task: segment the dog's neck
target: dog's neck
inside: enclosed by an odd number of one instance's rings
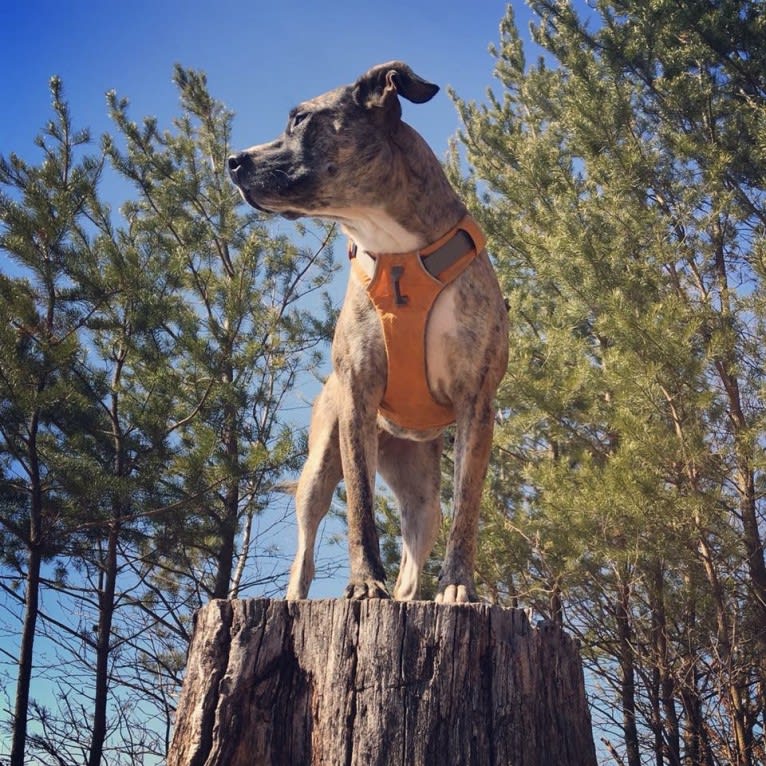
[[[394,159],[386,179],[381,179],[381,184],[389,189],[382,189],[381,198],[385,200],[384,206],[362,207],[346,210],[340,218],[344,232],[350,237],[360,251],[372,254],[414,252],[436,241],[457,224],[466,213],[466,208],[449,183],[439,162],[423,138],[407,124],[402,122],[392,137],[392,142],[405,144],[408,150],[391,152]]]
[[[406,218],[394,215],[384,208],[359,208],[344,210],[341,215],[332,216],[340,221],[342,230],[356,245],[358,250],[372,255],[384,253],[402,253],[415,252],[436,241],[457,224],[467,212],[465,206],[455,196],[455,203],[441,211],[439,215],[431,218],[411,213]]]
[[[385,209],[379,208],[353,210],[353,217],[344,217],[342,224],[343,231],[356,245],[358,250],[372,255],[384,253],[401,253],[414,252],[426,246],[432,241],[438,238],[438,234],[433,235],[406,225],[392,217]],[[449,222],[444,227],[447,231],[450,227]]]

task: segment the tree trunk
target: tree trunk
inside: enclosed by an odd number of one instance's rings
[[[25,607],[21,645],[19,653],[19,665],[14,714],[12,746],[9,764],[13,766],[24,766],[28,724],[29,700],[34,656],[33,652],[39,608],[41,556],[39,548],[33,544],[28,553],[28,568],[25,599]]]
[[[550,622],[531,629],[523,612],[484,605],[444,606],[430,602],[358,601],[214,601],[198,612],[167,766],[241,766],[253,764],[431,765],[440,763],[541,766],[595,766],[596,760],[579,654],[575,642]]]
[[[28,727],[29,702],[34,656],[34,644],[37,632],[37,621],[39,613],[40,581],[42,558],[41,548],[43,535],[42,525],[43,507],[43,496],[41,472],[37,447],[37,440],[39,425],[39,412],[34,412],[30,420],[28,445],[29,469],[30,508],[28,550],[28,567],[26,581],[24,616],[18,667],[18,676],[14,711],[12,744],[9,765],[14,766],[24,766]],[[39,385],[37,390],[42,392],[43,386]]]
[[[656,729],[656,742],[657,764],[663,764],[666,755],[669,766],[681,766],[680,728],[675,703],[676,690],[671,668],[670,653],[668,647],[668,636],[666,610],[665,579],[664,565],[656,558],[650,565],[651,586],[649,590],[649,602],[652,618],[651,640],[654,653],[654,663],[656,675],[656,719],[659,724]]]
[[[625,570],[620,577],[618,600],[616,604],[615,613],[617,626],[622,710],[622,725],[627,757],[628,766],[641,766],[641,755],[636,718],[636,700],[634,651],[630,609],[630,574]]]
[[[110,525],[105,560],[99,563],[103,568],[100,579],[102,583],[98,591],[99,616],[96,649],[94,708],[91,740],[87,766],[101,766],[104,745],[107,735],[108,702],[110,683],[110,662],[112,650],[112,626],[114,618],[118,563],[117,559],[120,530],[119,513]]]

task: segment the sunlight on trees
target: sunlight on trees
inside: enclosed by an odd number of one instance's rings
[[[511,359],[501,398],[502,417],[485,504],[480,573],[488,593],[504,602],[529,605],[575,632],[582,640],[592,686],[594,715],[607,752],[625,764],[754,764],[763,761],[766,706],[766,573],[763,550],[764,330],[763,279],[766,61],[762,44],[764,17],[752,3],[599,3],[587,26],[567,3],[531,2],[541,21],[533,34],[548,56],[528,66],[509,10],[495,56],[499,87],[486,105],[458,103],[470,176],[462,180],[453,156],[453,176],[473,195],[476,212],[488,230],[511,310]]]

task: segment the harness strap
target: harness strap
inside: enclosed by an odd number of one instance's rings
[[[453,406],[435,401],[428,386],[425,347],[426,326],[431,309],[440,292],[466,268],[485,247],[486,238],[473,218],[466,216],[460,223],[431,245],[416,252],[370,255],[375,262],[375,271],[370,279],[356,260],[356,246],[350,242],[349,254],[355,273],[365,287],[376,309],[383,329],[387,356],[387,384],[379,410],[386,418],[403,428],[423,430],[449,425],[455,421]]]
[[[426,269],[432,276],[437,277],[448,268],[458,261],[467,252],[475,248],[474,243],[470,236],[466,231],[459,229],[455,233],[448,241],[437,250],[427,255],[424,259],[424,265]]]
[[[473,249],[477,255],[483,250],[486,244],[486,237],[477,223],[470,215],[466,215],[457,226],[452,229],[434,243],[420,250],[405,255],[416,255],[420,257],[426,270],[433,276],[437,278],[458,261],[468,252]],[[349,259],[356,259],[358,251],[357,245],[349,239],[348,248]],[[374,261],[378,258],[375,254],[369,254]],[[445,281],[452,281],[453,275]]]

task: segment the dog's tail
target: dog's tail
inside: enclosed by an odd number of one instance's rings
[[[284,480],[273,485],[272,489],[276,492],[294,496],[297,492],[298,480]]]

